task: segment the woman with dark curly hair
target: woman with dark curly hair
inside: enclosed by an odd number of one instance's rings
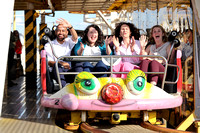
[[[140,43],[139,39],[140,35],[139,31],[134,25],[134,24],[126,22],[121,22],[116,26],[114,36],[112,37],[106,38],[106,44],[108,44],[112,42],[114,45],[114,50],[116,55],[142,55],[142,51],[141,50],[143,46],[144,45]],[[120,62],[116,65],[113,66],[113,72],[128,72],[134,69],[139,69],[140,59],[139,57],[123,57]],[[117,77],[126,78],[127,74],[113,74],[113,77]]]
[[[143,48],[143,54],[148,55],[159,55],[165,57],[167,60],[169,55],[170,57],[170,58],[168,61],[169,63],[173,63],[174,61],[175,55],[175,51],[173,50],[171,54],[171,56],[168,54],[170,54],[171,44],[172,43],[168,42],[168,38],[166,33],[163,27],[159,25],[156,25],[151,28],[150,43],[145,50]],[[142,61],[140,65],[140,69],[145,72],[164,72],[165,67],[163,65],[163,60],[159,58],[149,58],[142,60]],[[153,85],[157,85],[158,80],[162,81],[163,79],[163,74],[149,74],[147,78],[151,84],[152,83]]]
[[[109,45],[106,45],[103,39],[103,34],[101,30],[97,25],[93,24],[91,25],[89,25],[84,31],[82,38],[79,39],[77,44],[75,46],[74,51],[75,55],[82,56],[80,55],[87,56],[93,56],[104,55],[108,55],[112,54],[111,50]],[[74,68],[76,72],[86,71],[89,72],[105,72],[109,70],[109,67],[105,65],[102,61],[97,62],[99,63],[91,62],[78,62],[76,63]],[[99,77],[103,77],[107,76],[106,74],[104,75],[96,75]]]
[[[131,32],[130,31],[130,36],[128,37],[132,38],[130,37],[134,37],[134,39],[139,40],[140,36],[140,33],[138,28],[135,28],[137,27],[133,24],[128,22],[121,22],[117,24],[115,29],[114,34],[116,38],[120,38],[119,39],[120,44],[123,40],[123,37],[120,35],[121,33],[120,34],[121,28],[123,25],[127,25],[129,28]]]

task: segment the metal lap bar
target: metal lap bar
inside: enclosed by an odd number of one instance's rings
[[[54,50],[52,43],[49,37],[45,35],[45,36],[42,37],[49,42],[52,52],[53,55],[57,58],[59,57],[57,56],[55,51]]]
[[[180,73],[180,67],[177,65],[172,64],[168,64],[168,66],[177,67],[178,71],[176,80],[174,81],[169,81],[163,80],[162,86],[162,90],[164,88],[164,84],[176,84],[178,82]]]
[[[177,65],[172,64],[168,64],[168,66],[177,67],[178,68],[178,72],[177,77],[175,81],[164,81],[165,83],[170,84],[176,84],[177,83],[179,78],[178,78],[180,74],[180,67]]]
[[[167,61],[169,61],[171,56],[171,54],[175,44],[173,43],[175,42],[173,42],[170,49],[169,55],[167,59]]]
[[[82,59],[83,56],[77,56],[80,57],[82,58],[76,58],[78,57],[76,56],[72,56],[65,58],[66,57],[61,57],[60,60],[67,61],[72,61],[85,62],[95,62],[93,61],[97,62],[102,60],[102,57],[98,57],[94,58],[90,56],[84,56],[84,59],[83,57]]]
[[[58,80],[58,82],[61,90],[62,87],[60,77],[59,75],[63,74],[64,75],[72,75],[79,74],[79,72],[65,72],[59,73],[58,68],[58,61],[62,60],[67,61],[74,61],[87,62],[85,61],[92,62],[97,62],[101,60],[103,59],[101,58],[110,58],[110,72],[91,72],[89,73],[96,74],[110,74],[112,78],[113,73],[114,74],[126,74],[129,72],[113,72],[113,59],[125,57],[129,57],[131,58],[135,57],[140,58],[138,57],[145,58],[143,57],[154,58],[162,58],[164,61],[166,65],[165,70],[164,72],[144,72],[147,74],[164,74],[162,85],[162,90],[164,87],[164,83],[173,84],[177,83],[180,71],[180,69],[177,65],[169,64],[167,62],[166,58],[162,57],[164,56],[147,55],[136,55],[132,56],[128,55],[124,56],[120,55],[116,55],[108,56],[104,55],[104,56],[72,56],[65,56],[59,57],[57,61],[56,62],[56,69]],[[165,81],[166,77],[167,70],[168,66],[177,67],[178,69],[178,73],[176,81],[174,82]]]
[[[161,88],[163,89],[164,87],[165,82],[167,84],[176,84],[178,82],[180,71],[180,69],[178,65],[170,64],[166,64],[164,77],[163,80]],[[166,81],[165,78],[166,80],[166,75],[168,66],[177,67],[178,69],[178,73],[176,81],[172,82],[174,81]],[[174,40],[171,45],[171,46],[168,58],[167,57],[167,62],[170,60],[171,56],[171,54],[175,45],[176,42]]]

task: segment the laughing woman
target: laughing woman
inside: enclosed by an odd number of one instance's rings
[[[89,25],[84,31],[82,38],[79,39],[77,44],[75,46],[74,51],[75,55],[81,56],[95,56],[104,55],[108,55],[112,54],[110,47],[110,46],[105,44],[102,31],[101,30],[97,25],[91,24],[93,25]],[[109,69],[109,67],[105,65],[102,61],[98,61],[100,62],[78,62],[76,63],[74,68],[76,72],[86,71],[89,72],[107,72]],[[95,75],[98,77],[103,77],[108,76],[105,74],[103,75]]]
[[[152,27],[151,31],[151,35],[150,39],[151,45],[148,45],[146,49],[144,50],[143,48],[143,54],[146,55],[159,55],[165,57],[167,60],[170,53],[171,45],[171,44],[168,40],[166,33],[163,27],[159,25],[156,25]],[[140,65],[140,69],[145,72],[164,72],[165,68],[163,65],[164,61],[159,58],[150,58],[142,60],[142,61]],[[148,81],[154,85],[157,85],[158,80],[162,81],[163,79],[163,74],[151,74],[147,76]],[[168,63],[173,63],[175,54],[175,53],[174,49],[171,54],[171,56],[169,60],[168,59]]]
[[[114,47],[114,51],[115,55],[142,55],[142,50],[141,52],[142,47],[144,47],[139,40],[140,35],[139,31],[140,30],[136,28],[134,24],[127,22],[121,22],[117,24],[117,25],[114,32],[114,36],[112,37],[106,38],[106,44],[108,44],[113,43]],[[128,72],[134,69],[139,69],[140,59],[139,57],[132,57],[134,58],[126,57],[122,57],[121,61],[116,65],[113,66],[113,72]],[[127,74],[113,74],[113,77],[127,78]]]

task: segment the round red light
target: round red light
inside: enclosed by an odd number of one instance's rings
[[[118,103],[120,100],[121,102],[121,100],[123,96],[123,91],[120,85],[114,83],[110,83],[110,84],[105,85],[102,90],[102,98],[106,103],[113,104]]]

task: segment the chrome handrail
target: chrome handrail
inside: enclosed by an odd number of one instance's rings
[[[93,62],[97,62],[101,60],[103,59],[101,58],[110,58],[110,72],[91,72],[89,73],[96,74],[111,74],[111,78],[112,76],[112,74],[126,74],[129,72],[113,72],[113,58],[122,58],[124,57],[135,58],[133,57],[138,58],[142,57],[142,58],[146,57],[151,58],[162,58],[164,61],[165,67],[165,71],[163,72],[145,72],[145,74],[164,74],[162,83],[162,87],[161,87],[163,90],[165,82],[166,83],[169,84],[176,84],[178,82],[178,78],[179,76],[180,70],[179,66],[172,64],[168,64],[168,63],[165,57],[156,55],[122,55],[106,55],[102,56],[70,56],[63,56],[58,58],[56,62],[56,71],[58,79],[58,82],[61,90],[62,87],[60,77],[59,75],[63,74],[64,75],[74,75],[80,73],[78,72],[64,72],[60,73],[58,70],[58,63],[60,60],[71,61],[80,61],[87,62],[85,61]],[[168,66],[177,67],[178,69],[178,73],[176,81],[172,82],[173,81],[165,81],[166,77],[167,70]]]

